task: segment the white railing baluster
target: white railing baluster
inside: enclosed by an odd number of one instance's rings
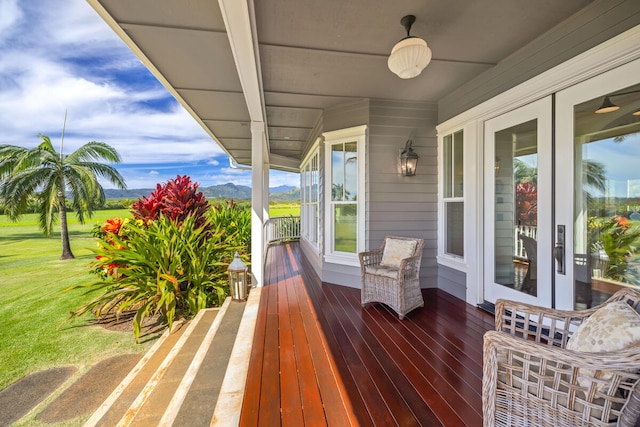
[[[282,217],[276,217],[270,218],[266,221],[264,226],[265,238],[265,244],[267,245],[271,243],[286,240],[300,239],[300,216],[284,216]]]

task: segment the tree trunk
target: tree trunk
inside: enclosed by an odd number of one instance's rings
[[[61,235],[62,247],[62,251],[61,260],[71,259],[75,258],[71,250],[68,230],[67,217],[65,197],[64,198],[64,191],[63,194],[59,199],[60,221]]]

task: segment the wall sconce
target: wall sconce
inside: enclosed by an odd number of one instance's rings
[[[412,140],[410,139],[406,141],[405,149],[401,153],[400,158],[402,175],[407,176],[414,176],[416,173],[417,164],[419,157],[412,149]]]
[[[229,283],[232,299],[235,301],[246,301],[247,297],[247,286],[248,282],[247,277],[247,267],[241,260],[238,252],[235,252],[234,259],[228,268]]]

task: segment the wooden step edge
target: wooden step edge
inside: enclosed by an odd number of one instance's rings
[[[161,337],[130,372],[92,416],[86,421],[83,427],[95,427],[141,371],[166,340],[172,332],[170,330],[166,330]],[[132,407],[145,402],[150,392],[149,388],[159,380],[178,353],[204,314],[204,310],[201,310],[189,323],[187,327],[171,350],[140,393],[137,399],[133,402]],[[122,424],[127,415],[131,410],[131,406],[125,415],[118,425],[128,425],[128,423]],[[176,324],[174,323],[173,331],[176,329]],[[136,414],[139,409],[137,407]]]
[[[210,425],[217,427],[237,427],[239,423],[247,376],[261,295],[263,287],[255,287],[250,291],[232,350],[216,404]]]
[[[231,297],[227,297],[201,343],[185,375],[177,388],[158,425],[161,426],[171,426],[175,420],[188,392],[191,387],[202,364],[214,338],[222,322],[231,301]]]

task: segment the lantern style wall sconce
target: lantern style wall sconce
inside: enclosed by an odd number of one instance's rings
[[[410,139],[406,142],[405,149],[401,152],[400,159],[402,175],[407,176],[413,176],[416,174],[417,164],[419,157],[412,149],[412,140]]]
[[[246,301],[247,297],[247,288],[248,280],[247,267],[241,260],[238,252],[235,252],[234,259],[228,268],[229,283],[232,300],[237,301]]]

